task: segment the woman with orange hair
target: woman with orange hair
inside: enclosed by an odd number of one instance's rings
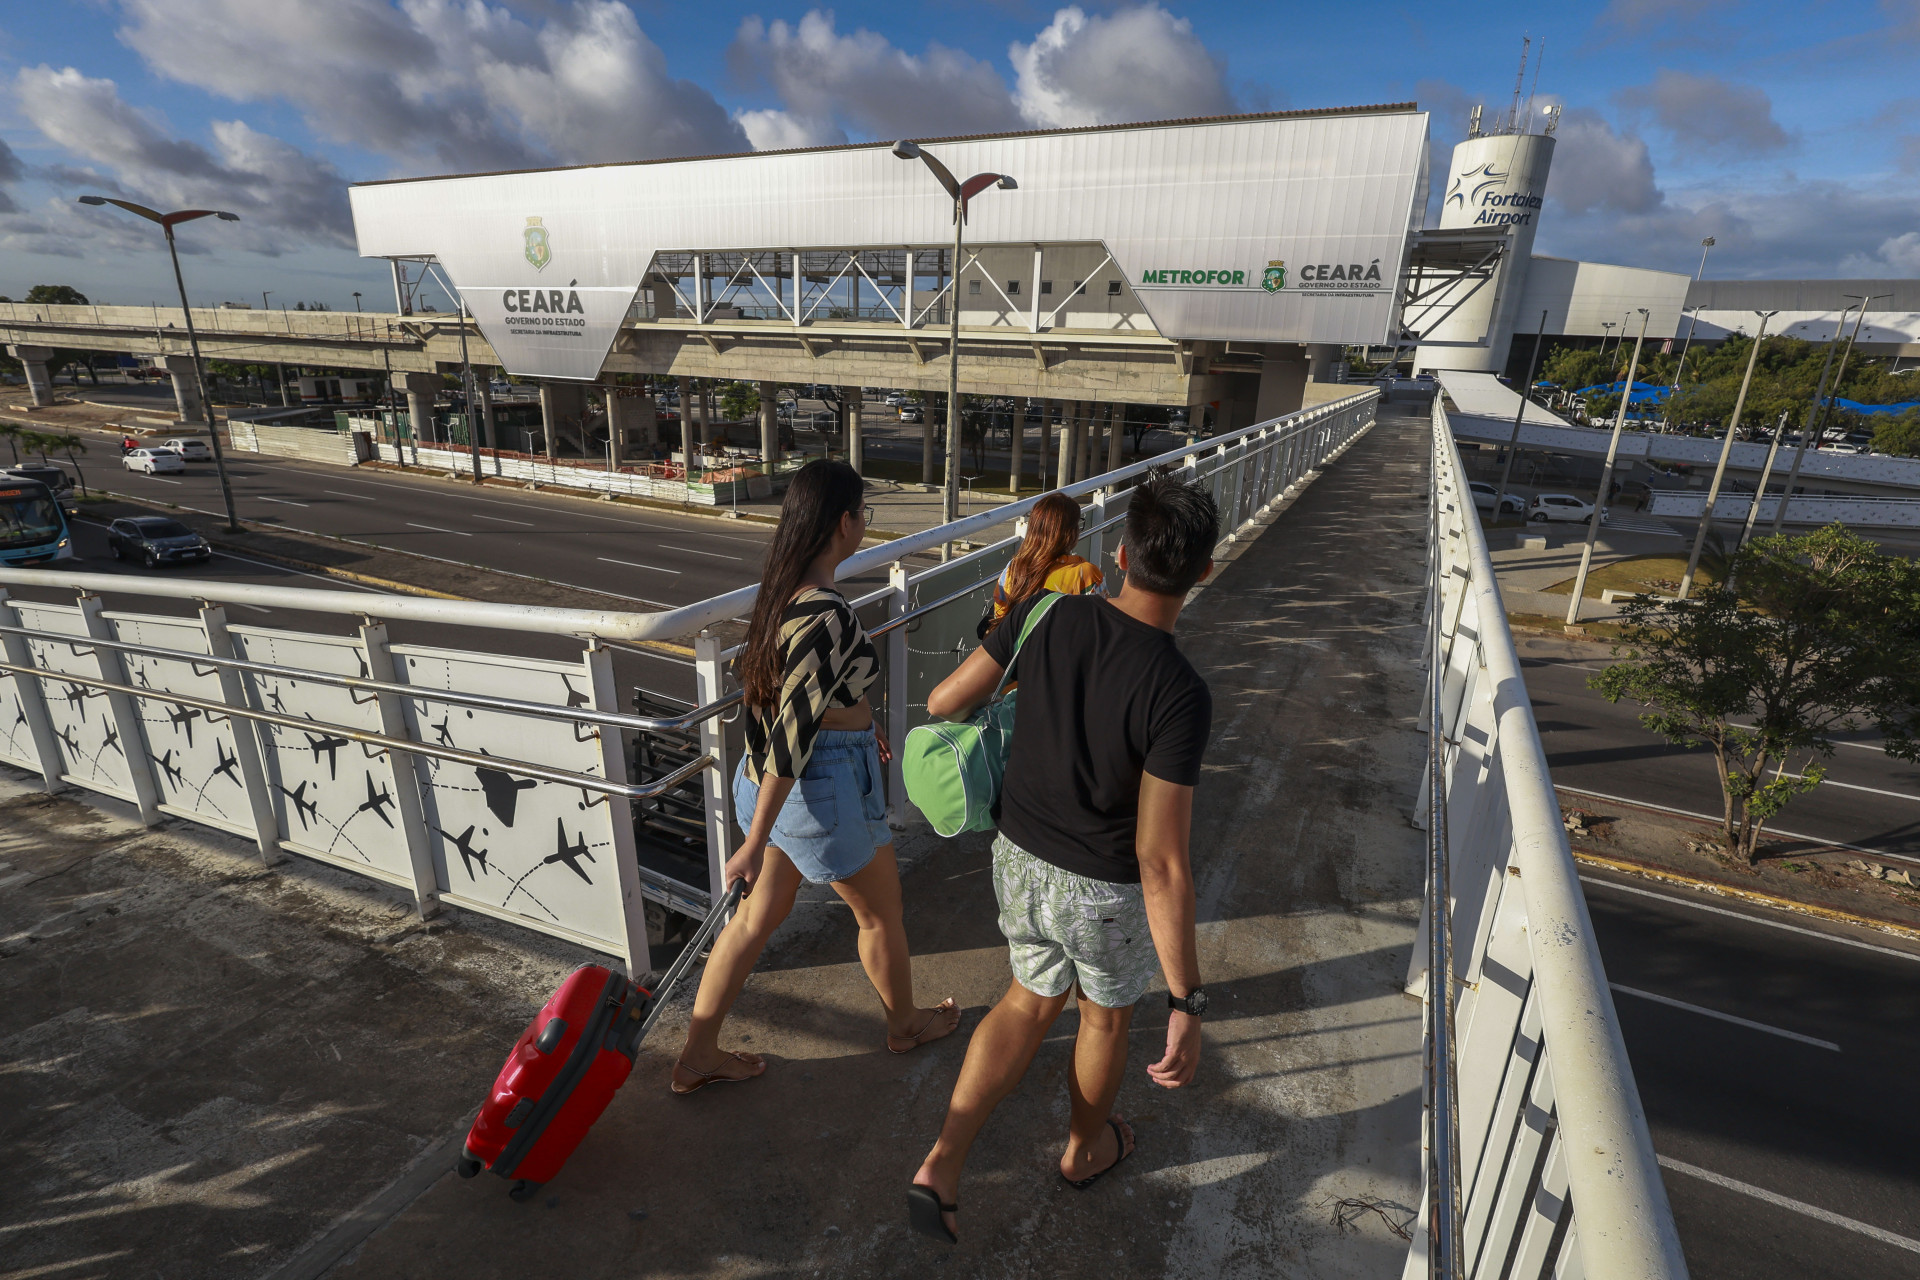
[[[1080,507],[1073,499],[1055,491],[1042,497],[1030,512],[1025,539],[994,589],[991,618],[982,635],[997,627],[1013,607],[1039,591],[1048,590],[1066,594],[1102,594],[1103,574],[1097,566],[1072,551],[1080,536]]]

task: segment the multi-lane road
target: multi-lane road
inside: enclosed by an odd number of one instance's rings
[[[1673,747],[1638,723],[1642,708],[1629,703],[1610,704],[1586,684],[1608,662],[1601,650],[1551,639],[1527,638],[1519,644],[1525,676],[1553,778],[1558,785],[1585,793],[1710,816],[1720,813],[1721,799],[1714,758],[1708,750]],[[1828,779],[1813,791],[1795,798],[1769,829],[1920,863],[1920,767],[1888,755],[1873,734],[1863,732],[1837,744],[1833,757],[1822,762]],[[1797,756],[1787,767],[1802,772],[1808,762]]]
[[[1889,1280],[1920,1275],[1920,1122],[1908,1087],[1920,1049],[1920,946],[1844,928],[1829,928],[1642,881],[1596,874],[1584,876],[1587,899],[1668,1194],[1694,1280]]]

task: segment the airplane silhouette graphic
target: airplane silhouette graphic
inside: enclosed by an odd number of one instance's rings
[[[270,688],[268,692],[268,701],[274,710],[283,713],[286,709],[278,688]]]
[[[216,746],[218,762],[213,774],[218,775],[225,774],[234,785],[241,785],[234,771],[237,764],[237,755],[230,755],[225,751],[224,744],[217,741]]]
[[[80,747],[73,735],[71,726],[62,730],[57,736],[60,741],[64,743],[70,759],[77,759],[80,754]]]
[[[435,828],[441,835],[452,843],[461,856],[470,880],[476,878],[473,873],[473,866],[477,862],[483,875],[488,872],[487,861],[488,851],[483,849],[476,850],[471,845],[471,839],[476,828],[470,824],[467,829],[457,836],[442,829]]]
[[[149,756],[167,776],[175,787],[179,787],[183,780],[182,770],[172,763],[174,754],[173,750],[169,749],[163,756]]]
[[[337,779],[337,750],[348,743],[348,739],[344,737],[325,735],[317,736],[303,731],[312,752],[314,763],[318,763],[321,753],[326,752],[328,759],[330,780]]]
[[[435,732],[438,745],[449,746],[455,745],[450,732],[450,711],[441,722],[430,726]]]
[[[177,729],[184,729],[189,748],[193,745],[193,730],[192,721],[200,717],[202,713],[198,708],[178,708],[168,713],[171,724]]]
[[[579,864],[578,859],[584,857],[591,862],[598,862],[587,848],[583,828],[577,845],[568,845],[563,819],[557,819],[558,837],[558,851],[542,860],[543,864],[564,863],[584,881],[589,884],[593,883],[590,877]]]
[[[71,684],[66,686],[65,696],[70,708],[77,710],[82,724],[86,722],[85,702],[89,695],[88,690],[83,686]]]
[[[569,709],[589,705],[590,699],[586,694],[575,690],[571,684],[570,678],[562,673],[561,678],[567,694],[567,705]]]
[[[501,770],[476,766],[476,776],[484,792],[487,808],[509,828],[513,825],[517,808],[517,798],[520,791],[535,787],[538,783],[535,779],[517,778]]]
[[[384,787],[376,794],[372,777],[369,771],[366,776],[367,801],[356,808],[355,813],[371,811],[382,821],[391,828],[394,824],[384,810],[384,806],[394,803],[390,790]]]
[[[284,787],[279,788],[284,796],[293,801],[304,831],[308,829],[310,816],[317,819],[317,800],[309,801],[304,798],[304,793],[311,783],[303,780],[297,788],[290,791]]]
[[[111,748],[124,755],[119,743],[117,728],[110,723],[105,726],[105,731],[101,746],[101,751]]]

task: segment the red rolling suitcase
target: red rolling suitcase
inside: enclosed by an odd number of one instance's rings
[[[515,1043],[470,1131],[455,1167],[461,1177],[472,1178],[485,1168],[514,1181],[510,1197],[525,1202],[557,1174],[630,1074],[639,1046],[657,1018],[665,1000],[690,969],[711,936],[742,895],[744,882],[738,882],[706,917],[654,993],[599,965],[582,966],[560,986]]]

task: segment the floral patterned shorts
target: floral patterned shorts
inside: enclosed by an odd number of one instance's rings
[[[993,879],[999,910],[999,927],[1009,942],[1012,972],[1023,987],[1045,998],[1064,994],[1078,984],[1087,999],[1108,1009],[1132,1006],[1146,991],[1161,968],[1150,933],[1141,885],[1102,881],[1075,874],[1039,859],[997,833],[993,846]]]

